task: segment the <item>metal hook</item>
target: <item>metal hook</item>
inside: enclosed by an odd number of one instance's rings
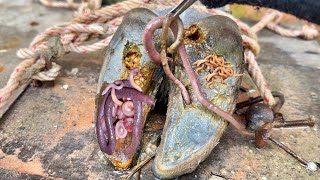
[[[272,94],[273,96],[278,98],[279,99],[275,106],[272,109],[274,113],[278,113],[278,112],[281,108],[283,105],[285,101],[284,96],[283,94],[277,91],[273,91]],[[264,101],[262,100],[264,99],[260,96],[254,98],[252,98],[246,101],[238,103],[236,106],[237,111],[238,110],[256,103]]]
[[[183,1],[170,11],[168,14],[169,15],[173,18],[171,19],[175,19],[182,13],[187,9],[198,0],[183,0]]]

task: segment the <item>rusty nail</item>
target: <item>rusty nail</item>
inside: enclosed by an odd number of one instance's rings
[[[300,162],[301,163],[306,166],[309,163],[306,160],[298,155],[292,150],[288,147],[284,145],[284,144],[270,136],[269,139],[271,141],[279,147],[285,151]]]
[[[287,127],[295,127],[308,126],[313,127],[315,124],[315,118],[314,116],[310,116],[306,119],[302,120],[286,121],[280,122],[275,122],[273,126],[274,128]]]
[[[276,121],[281,123],[285,122],[285,120],[283,116],[283,114],[278,112],[279,113],[275,113],[274,115],[275,119],[274,117],[274,122],[276,122]]]
[[[259,128],[255,132],[255,144],[257,148],[262,148],[266,146],[267,144],[267,140],[268,140],[270,135],[269,133],[272,127],[272,123],[265,123],[264,125]]]
[[[236,110],[238,110],[251,105],[258,103],[263,101],[263,98],[260,96],[258,96],[254,98],[250,98],[249,100],[242,102],[236,104]],[[275,106],[272,109],[274,113],[278,113],[281,108],[283,105],[285,101],[284,96],[283,94],[277,91],[273,91],[272,94],[273,96],[278,98],[279,99]]]

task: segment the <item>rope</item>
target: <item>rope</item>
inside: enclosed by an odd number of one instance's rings
[[[53,0],[39,0],[42,4],[50,7],[79,8],[74,14],[74,18],[71,22],[58,25],[48,28],[44,32],[37,35],[30,44],[29,48],[24,48],[17,51],[17,57],[24,59],[15,69],[12,73],[5,87],[0,90],[0,109],[3,107],[14,91],[22,85],[28,83],[32,79],[36,79],[42,81],[53,81],[58,75],[61,67],[53,61],[63,57],[63,55],[69,52],[73,52],[85,54],[90,52],[94,52],[107,47],[113,35],[120,24],[124,15],[130,10],[135,8],[142,7],[153,9],[165,9],[176,5],[180,1],[174,0],[129,0],[125,1],[99,9],[102,0],[84,0],[83,4],[74,3],[73,0],[67,0],[67,2],[57,2]],[[300,30],[290,30],[282,28],[278,24],[281,18],[281,13],[273,10],[263,17],[262,20],[251,28],[246,24],[227,13],[216,9],[208,9],[200,4],[192,6],[197,10],[213,15],[220,15],[229,17],[237,23],[242,33],[243,43],[245,50],[244,56],[247,66],[247,70],[255,83],[266,103],[273,106],[275,101],[272,95],[257,63],[254,58],[259,54],[260,48],[257,39],[256,33],[266,27],[284,36],[293,37],[299,37],[307,39],[313,39],[319,37],[319,32],[311,25],[306,25]],[[105,37],[102,39],[92,44],[86,45],[82,45],[86,41],[91,40],[98,37]]]
[[[256,33],[257,32],[261,30],[265,27],[283,36],[290,37],[300,37],[307,40],[311,40],[316,38],[319,36],[319,32],[314,25],[309,25],[307,24],[303,26],[301,30],[292,30],[286,29],[278,25],[278,24],[281,20],[283,16],[284,15],[280,12],[275,10],[269,10],[265,16],[256,24],[251,28],[251,31]]]
[[[246,69],[252,79],[255,83],[259,90],[264,101],[265,102],[270,105],[275,105],[275,100],[271,93],[270,89],[269,89],[264,77],[262,74],[261,70],[258,65],[255,58],[253,51],[246,49],[244,53],[244,56],[245,62],[247,65]]]
[[[76,9],[80,7],[80,3],[74,3],[74,1],[72,0],[67,0],[67,2],[54,1],[50,0],[40,0],[40,3],[44,5],[49,7],[64,8]]]
[[[86,8],[97,9],[101,7],[101,4],[102,0],[85,0],[81,3],[75,3],[74,0],[66,0],[66,2],[61,1],[49,0],[39,0],[40,3],[45,6],[57,8],[61,8],[76,9],[82,9]]]

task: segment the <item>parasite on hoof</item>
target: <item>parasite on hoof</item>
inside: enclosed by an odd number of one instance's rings
[[[143,124],[142,115],[142,102],[150,105],[154,105],[154,100],[148,96],[145,95],[135,88],[136,85],[131,81],[127,80],[121,81],[116,81],[116,83],[121,84],[120,89],[115,83],[109,84],[103,92],[104,99],[99,109],[97,122],[96,128],[98,139],[99,144],[102,151],[109,155],[113,154],[115,149],[116,142],[116,138],[125,139],[129,133],[132,133],[131,138],[131,144],[127,147],[125,151],[125,155],[132,156],[135,152],[139,144],[142,131]],[[106,140],[105,135],[107,138]]]
[[[197,66],[196,72],[196,75],[199,75],[199,71],[205,72],[209,73],[203,79],[207,80],[207,84],[206,88],[211,89],[211,87],[215,82],[219,82],[223,84],[225,84],[225,80],[229,77],[236,76],[242,76],[242,74],[234,74],[234,69],[233,65],[229,65],[231,64],[227,62],[226,63],[223,57],[220,57],[214,54],[211,54],[206,57],[202,60],[198,60],[192,64]]]
[[[103,92],[104,92],[102,104],[100,106],[98,112],[98,117],[96,123],[96,129],[98,141],[101,150],[105,153],[112,156],[115,152],[116,145],[121,141],[127,141],[123,146],[123,151],[122,151],[124,160],[130,161],[134,154],[135,154],[140,143],[143,126],[144,122],[143,115],[143,110],[142,103],[150,105],[154,105],[154,100],[150,97],[137,90],[136,86],[131,80],[125,80],[119,81],[109,84]],[[120,83],[120,86],[115,85]]]
[[[152,105],[164,72],[171,81],[170,88],[168,110],[166,114],[166,122],[160,144],[157,151],[153,150],[150,158],[155,155],[153,170],[155,175],[161,178],[172,178],[193,171],[209,154],[219,141],[228,121],[238,129],[241,134],[250,136],[255,135],[256,146],[260,148],[265,147],[270,140],[285,150],[284,145],[276,141],[270,134],[273,124],[273,116],[278,113],[284,101],[280,93],[278,104],[273,107],[266,107],[262,104],[248,108],[247,117],[251,123],[250,129],[255,132],[248,132],[245,125],[233,118],[232,114],[235,107],[237,92],[241,82],[241,75],[244,69],[243,58],[243,52],[241,36],[235,23],[226,17],[217,16],[197,19],[190,25],[186,34],[181,20],[173,20],[169,17],[158,17],[150,11],[145,9],[137,9],[129,12],[115,34],[109,45],[100,78],[97,94],[97,103],[96,130],[98,142],[101,150],[105,153],[107,158],[117,167],[126,169],[131,166],[135,155],[143,151],[143,142],[139,149],[144,123]],[[308,168],[315,169],[315,163],[307,163]],[[156,29],[163,27],[161,36]],[[169,33],[169,29],[173,32],[174,42]],[[171,46],[166,47],[168,42],[173,42]],[[163,71],[157,66],[162,65]],[[195,18],[192,14],[188,18]],[[144,157],[142,152],[139,157]],[[139,37],[143,34],[143,40]],[[191,64],[197,66],[192,68]],[[209,73],[204,72],[209,69]]]
[[[185,46],[182,42],[178,47],[177,59],[183,62],[175,67],[175,75],[184,82],[190,82],[188,89],[192,92],[191,101],[190,105],[184,104],[180,89],[172,83],[169,95],[169,102],[166,122],[157,155],[156,155],[153,168],[155,175],[160,178],[173,178],[186,173],[191,172],[203,161],[215,146],[219,140],[227,124],[225,119],[233,124],[243,133],[247,132],[244,125],[234,119],[231,115],[233,111],[237,89],[240,84],[240,77],[233,76],[225,81],[226,85],[218,83],[214,89],[207,89],[203,73],[196,75],[195,71],[196,67],[193,68],[190,63],[195,63],[197,60],[202,59],[210,54],[220,54],[232,64],[235,68],[235,73],[240,74],[244,71],[243,60],[243,54],[241,37],[236,24],[227,18],[219,16],[212,16],[193,22],[201,29],[203,41],[196,43],[191,43]],[[225,48],[219,48],[222,44]]]
[[[138,8],[128,12],[123,19],[123,23],[119,27],[115,33],[107,49],[98,84],[96,104],[96,131],[98,143],[101,150],[112,163],[115,167],[126,169],[132,165],[134,155],[138,152],[139,145],[141,140],[141,136],[144,125],[152,105],[154,105],[154,99],[162,80],[163,72],[157,65],[151,62],[140,38],[143,33],[144,27],[157,15],[148,9]],[[155,40],[154,47],[159,48],[161,42]],[[156,32],[155,37],[159,39],[161,35]]]
[[[182,95],[186,105],[190,105],[190,98],[185,86],[173,74],[170,69],[168,64],[167,55],[167,46],[166,48],[168,30],[171,24],[172,20],[170,14],[164,17],[159,17],[149,22],[145,29],[144,36],[144,45],[148,52],[149,56],[154,62],[158,62],[159,54],[155,49],[152,44],[146,39],[152,39],[152,33],[156,29],[162,25],[161,44],[161,48],[160,59],[165,73],[168,77],[173,82],[180,88]],[[195,95],[200,103],[205,107],[211,111],[217,114],[223,118],[237,128],[240,133],[246,136],[252,136],[253,134],[249,132],[245,129],[245,126],[232,117],[232,115],[218,107],[208,99],[205,96],[200,86],[193,69],[192,69],[188,55],[186,54],[186,50],[182,41],[183,35],[180,33],[177,33],[175,28],[171,28],[176,36],[176,37],[176,41],[173,45],[178,47],[178,52],[181,58],[183,66],[186,70],[186,74],[188,77],[192,87]],[[178,25],[177,27],[179,32],[180,32],[183,27],[181,19],[177,18],[176,20]],[[229,68],[227,74],[233,73]],[[219,71],[221,77],[226,75],[220,72]],[[227,71],[224,67],[221,71]],[[180,35],[182,37],[179,37],[176,35]]]

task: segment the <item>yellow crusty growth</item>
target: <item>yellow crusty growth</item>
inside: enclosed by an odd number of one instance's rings
[[[138,46],[138,45],[128,42],[125,46],[125,48],[123,54],[123,62],[128,71],[130,71],[135,68],[138,68],[140,66],[140,62],[142,55]]]
[[[148,63],[146,64],[142,67],[141,66],[140,71],[134,78],[135,83],[142,88],[142,90],[146,91],[149,87],[148,86],[150,83],[153,73],[148,66],[149,63]]]
[[[185,44],[200,43],[204,40],[204,35],[200,28],[197,24],[193,24],[188,27],[188,28],[184,30],[184,42]]]
[[[147,63],[143,65],[141,65],[141,61],[142,55],[138,45],[130,42],[128,42],[125,46],[125,48],[123,52],[123,58],[122,62],[126,68],[124,72],[121,77],[122,79],[126,79],[130,73],[131,70],[135,68],[139,68],[139,72],[134,78],[135,83],[144,91],[146,91],[149,87],[152,76],[153,76],[154,68],[151,67],[153,63]]]

